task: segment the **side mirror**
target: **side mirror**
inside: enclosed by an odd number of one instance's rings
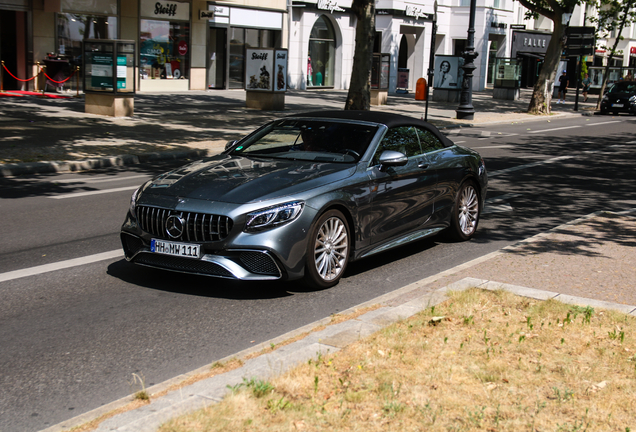
[[[385,150],[380,156],[379,160],[381,167],[381,169],[389,167],[399,166],[403,166],[407,164],[408,160],[407,156],[400,152],[389,150]]]
[[[233,141],[228,141],[225,146],[225,149],[223,150],[227,151],[228,150],[236,144],[238,140],[231,140]]]

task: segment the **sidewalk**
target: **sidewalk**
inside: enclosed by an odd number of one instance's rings
[[[262,111],[245,108],[245,92],[241,90],[223,90],[165,94],[141,93],[135,96],[135,113],[133,117],[116,118],[84,113],[84,97],[75,98],[72,92],[64,99],[41,98],[34,96],[0,98],[0,176],[7,176],[83,170],[118,165],[125,165],[167,158],[174,159],[196,158],[222,151],[227,141],[240,138],[266,122],[276,118],[306,111],[343,108],[348,92],[340,90],[308,91],[287,91],[285,111]],[[428,120],[439,128],[464,127],[496,123],[546,121],[547,117],[525,114],[532,92],[524,88],[521,99],[512,102],[492,99],[492,89],[473,93],[473,105],[476,111],[474,120],[456,120],[457,104],[429,101]],[[371,108],[380,111],[388,111],[421,118],[425,116],[425,101],[415,101],[413,93],[389,95],[388,105]],[[567,105],[553,104],[553,119],[565,116],[592,114],[594,103],[579,103],[579,112],[573,112],[574,98]]]
[[[175,417],[219,402],[229,392],[228,387],[243,383],[243,378],[267,380],[317,356],[337,352],[352,343],[368,336],[397,321],[405,319],[445,300],[445,292],[476,287],[493,290],[502,289],[518,295],[540,300],[555,299],[564,303],[603,309],[610,309],[636,316],[636,293],[633,289],[633,282],[636,278],[636,219],[633,211],[620,214],[598,212],[523,241],[517,244],[417,282],[343,312],[345,316],[365,307],[380,306],[374,310],[336,325],[328,317],[219,361],[223,365],[240,358],[242,366],[225,373],[214,374],[214,365],[209,365],[147,389],[151,403],[126,410],[133,401],[132,395],[47,429],[42,432],[59,432],[98,419],[95,431],[154,432],[163,423]],[[116,410],[124,411],[114,415]]]

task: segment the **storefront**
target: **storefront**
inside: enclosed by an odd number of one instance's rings
[[[290,42],[289,53],[289,87],[300,89],[319,89],[332,88],[339,89],[346,88],[350,79],[354,49],[355,33],[355,18],[350,8],[352,1],[324,0],[315,1],[293,1],[290,31],[292,38],[297,39]]]
[[[23,79],[32,77],[27,64],[32,63],[33,59],[28,57],[28,53],[33,51],[29,46],[33,44],[28,35],[30,35],[29,27],[31,22],[29,8],[30,1],[26,0],[13,1],[12,4],[4,4],[0,5],[0,58],[4,63],[6,68],[14,75]],[[6,90],[16,90],[25,89],[26,84],[18,81],[9,75],[6,71],[2,71],[2,87]]]
[[[521,60],[521,87],[533,87],[537,79],[544,62],[544,57],[552,35],[541,32],[519,31],[512,31],[511,58]]]
[[[139,41],[139,72],[140,78],[139,91],[187,91],[190,87],[190,57],[191,53],[190,24],[190,3],[170,1],[140,0]]]
[[[245,70],[246,64],[245,53],[248,48],[282,48],[282,34],[285,2],[281,1],[279,5],[283,10],[261,10],[209,4],[209,28],[207,50],[207,88],[212,89],[245,89]]]
[[[61,80],[67,77],[77,69],[82,67],[82,41],[86,39],[118,39],[119,10],[117,0],[101,0],[90,2],[79,0],[63,0],[61,4],[61,10],[56,15],[56,52],[48,54],[46,59],[34,59],[46,65],[47,75],[56,80]],[[69,80],[64,87],[72,90],[76,84],[76,80]],[[57,83],[47,82],[47,88],[57,87]]]

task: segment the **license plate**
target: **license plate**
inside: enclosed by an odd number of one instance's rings
[[[200,258],[200,251],[201,253],[200,245],[167,241],[152,239],[150,247],[151,248],[151,252],[168,255],[189,258]]]
[[[612,107],[620,107],[620,108],[624,107],[624,104],[612,104]]]

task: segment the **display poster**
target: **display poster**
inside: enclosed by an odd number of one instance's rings
[[[272,49],[246,49],[246,90],[269,91],[273,91],[273,81],[272,77],[274,66],[274,61],[275,51]]]
[[[593,88],[601,88],[603,81],[604,68],[600,68],[596,69],[592,67],[591,66],[588,70],[589,76],[592,81],[590,87]]]
[[[117,66],[116,70],[117,78],[117,89],[126,89],[127,64],[127,60],[126,56],[117,56]]]
[[[461,76],[459,66],[460,64],[458,56],[447,56],[441,55],[435,57],[435,64],[433,86],[434,88],[445,89],[459,89],[460,87],[459,83]]]
[[[105,55],[93,54],[90,71],[91,77],[91,87],[97,89],[112,89],[113,85],[113,57],[109,55]]]
[[[275,73],[276,75],[274,91],[286,91],[287,87],[287,64],[288,54],[287,50],[275,50]]]

